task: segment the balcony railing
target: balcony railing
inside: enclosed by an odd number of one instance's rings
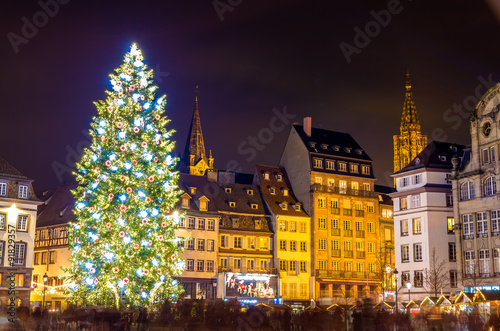
[[[488,237],[488,233],[487,232],[483,232],[481,233],[477,233],[477,238],[483,238]]]
[[[317,184],[313,184],[312,186],[312,190],[315,191],[325,192],[332,193],[359,196],[377,198],[378,196],[377,192],[371,191],[367,191],[363,190],[346,188],[342,188],[325,185]]]
[[[341,251],[338,249],[332,249],[331,253],[332,257],[340,257],[341,255]]]
[[[344,257],[348,258],[352,258],[353,256],[353,251],[351,250],[344,250]]]
[[[474,234],[464,234],[463,237],[463,239],[474,239]]]
[[[362,210],[355,210],[355,216],[358,217],[363,217],[364,215],[364,211]]]
[[[331,207],[331,214],[334,214],[339,215],[340,213],[340,208]]]
[[[356,237],[359,238],[364,238],[365,236],[365,231],[363,230],[356,230]]]
[[[360,259],[364,259],[365,257],[365,252],[363,251],[356,251],[356,258]]]
[[[259,267],[252,268],[244,267],[232,266],[222,267],[224,266],[219,266],[218,271],[220,273],[224,272],[243,273],[251,273],[272,274],[278,274],[278,270],[275,268],[257,268]]]
[[[336,236],[340,236],[340,229],[336,228],[332,228],[331,231],[331,235]]]
[[[500,231],[493,231],[492,233],[491,231],[491,236],[500,236]]]
[[[367,279],[367,272],[343,271],[338,271],[329,269],[325,270],[316,269],[316,277],[329,278],[341,279],[352,280],[364,280],[365,284]],[[380,278],[378,274],[369,272],[368,275],[368,280],[371,281],[380,282]]]
[[[352,216],[352,209],[348,209],[344,208],[343,211],[343,215],[346,216]]]
[[[344,232],[344,236],[347,236],[352,237],[353,235],[353,230],[348,229],[344,229],[343,232]]]

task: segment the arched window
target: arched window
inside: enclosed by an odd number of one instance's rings
[[[475,198],[475,196],[474,183],[471,181],[470,181],[463,183],[461,186],[461,200],[470,200]]]
[[[486,178],[485,183],[485,195],[487,196],[491,196],[496,194],[496,182],[494,176],[489,176],[491,177]]]

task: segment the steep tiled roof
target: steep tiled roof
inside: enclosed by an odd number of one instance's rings
[[[191,197],[190,210],[195,211],[199,211],[199,199],[203,196],[209,199],[208,206],[208,212],[217,212],[217,209],[215,205],[215,197],[221,189],[218,184],[213,182],[209,182],[206,176],[201,176],[185,174],[180,174],[178,185],[180,189],[181,189]],[[195,194],[191,193],[191,188],[195,188]]]
[[[374,185],[374,192],[379,193],[379,200],[381,204],[389,205],[393,205],[393,201],[391,197],[388,195],[391,193],[396,192],[395,188],[386,186],[378,185]],[[381,197],[382,200],[380,200]]]
[[[0,176],[2,176],[14,178],[20,178],[27,179],[27,177],[25,176],[8,162],[3,158],[0,155]]]
[[[215,203],[218,211],[259,215],[264,215],[265,213],[264,203],[261,197],[257,185],[235,184],[229,183],[227,184],[220,184],[220,189],[218,193],[215,197]],[[236,206],[231,207],[229,202],[234,202]],[[252,208],[252,205],[257,205],[257,208]],[[250,190],[252,194],[248,194]]]
[[[256,182],[260,185],[263,198],[272,212],[278,215],[299,216],[308,217],[301,205],[299,212],[294,208],[298,201],[293,192],[288,177],[284,168],[261,165],[256,165]],[[288,207],[286,210],[282,209],[281,204],[286,201]],[[269,173],[269,181],[264,178],[264,173]],[[283,193],[284,188],[288,190],[288,194],[286,197]],[[277,175],[282,175],[282,180],[278,182]],[[269,189],[274,188],[274,193],[273,195]]]
[[[76,219],[73,211],[75,200],[70,190],[75,190],[78,184],[70,184],[72,185],[61,186],[54,189],[41,192],[38,196],[39,200],[45,202],[38,207],[37,227],[43,227],[68,223],[69,222],[74,222]]]
[[[371,158],[367,154],[353,138],[350,134],[322,129],[315,128],[311,128],[311,136],[309,137],[304,131],[302,125],[295,124],[294,127],[310,153],[317,153],[362,160],[371,161]]]
[[[405,167],[397,172],[395,173],[397,174],[421,168],[452,169],[451,160],[453,156],[462,154],[462,152],[465,147],[466,146],[444,142],[432,141]]]

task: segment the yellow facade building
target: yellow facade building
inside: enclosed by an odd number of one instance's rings
[[[374,191],[374,179],[371,159],[352,137],[348,134],[321,129],[311,128],[311,118],[304,118],[304,125],[293,125],[280,160],[280,166],[285,168],[296,196],[304,205],[304,209],[311,217],[311,267],[315,278],[314,297],[321,305],[338,304],[353,304],[357,298],[368,296],[377,299],[381,289],[377,256],[380,248],[379,205],[378,193]]]
[[[394,145],[394,174],[407,165],[427,146],[427,136],[421,134],[421,127],[418,118],[416,108],[413,99],[411,87],[412,87],[409,72],[407,72],[406,86],[406,90],[402,116],[400,127],[400,134],[393,137]]]
[[[273,238],[274,254],[274,265],[279,268],[279,294],[285,304],[308,304],[312,297],[313,279],[311,275],[310,217],[304,211],[300,202],[296,199],[285,171],[283,168],[260,165],[257,165],[254,177],[254,183],[260,186],[262,195],[270,213],[272,230],[274,234]]]

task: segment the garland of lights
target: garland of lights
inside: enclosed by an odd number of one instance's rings
[[[71,267],[64,270],[71,276],[65,278],[66,283],[72,284],[67,291],[71,301],[92,304],[139,307],[150,306],[165,299],[176,301],[184,290],[174,277],[181,274],[185,266],[184,261],[179,256],[179,238],[174,238],[174,231],[178,226],[180,216],[177,212],[171,213],[177,202],[180,191],[177,186],[178,174],[174,169],[177,159],[171,155],[175,143],[170,138],[175,130],[166,131],[165,127],[169,120],[163,115],[166,102],[165,96],[155,98],[156,86],[152,85],[153,72],[143,62],[142,51],[133,44],[122,65],[110,77],[113,91],[106,91],[107,98],[94,103],[98,112],[91,125],[92,144],[84,153],[75,173],[79,186],[72,192],[76,200],[74,212],[77,220],[68,229]]]

